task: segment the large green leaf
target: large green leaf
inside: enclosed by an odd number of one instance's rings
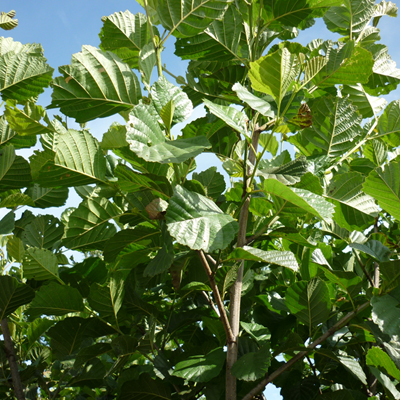
[[[68,116],[75,118],[77,122],[83,123],[99,117],[106,117],[122,111],[127,111],[137,104],[141,98],[141,93],[139,81],[128,65],[121,61],[119,57],[110,52],[104,52],[91,46],[83,46],[81,52],[73,55],[71,65],[59,67],[59,71],[64,76],[55,78],[52,84],[53,89],[52,102],[49,108],[55,108],[59,107],[61,112]]]
[[[176,140],[167,140],[157,121],[151,113],[149,106],[139,105],[133,109],[130,115],[129,121],[127,125],[127,141],[130,145],[130,149],[140,157],[147,161],[153,162],[157,162],[165,164],[170,163],[180,163],[201,153],[206,148],[211,147],[205,136],[199,136],[186,139]]]
[[[87,130],[81,131],[69,130],[68,133],[59,136],[53,163],[51,159],[44,163],[40,161],[37,162],[39,170],[35,179],[40,185],[45,187],[64,186],[80,186],[105,180],[106,166],[106,160],[102,150],[97,140]],[[32,166],[36,162],[33,157]],[[44,153],[48,152],[47,149]]]
[[[102,318],[112,317],[112,318],[118,325],[117,315],[121,307],[124,294],[124,289],[123,280],[118,276],[116,275],[112,277],[108,286],[102,286],[97,283],[93,284],[90,289],[90,293],[88,300],[90,307],[99,313]]]
[[[354,47],[354,41],[349,41],[345,45],[339,44],[338,48],[329,47],[327,51],[328,60],[325,67],[320,71],[312,81],[315,85],[323,88],[339,84],[351,85],[355,85],[359,83],[367,83],[372,73],[374,62],[371,53],[367,50],[360,47]]]
[[[54,131],[46,112],[42,107],[37,105],[32,101],[28,101],[25,105],[23,110],[16,107],[16,101],[9,100],[6,105],[4,114],[10,127],[20,135],[22,136],[39,135]],[[40,122],[42,117],[47,126],[45,126]]]
[[[166,214],[166,220],[170,234],[175,238],[178,243],[185,245],[192,249],[197,250],[201,249],[208,253],[220,249],[225,249],[234,238],[238,230],[238,224],[230,215],[223,213],[219,207],[211,200],[199,194],[189,191],[178,185],[175,189]]]
[[[236,92],[238,97],[252,108],[261,114],[268,117],[274,117],[274,112],[271,108],[271,104],[266,100],[253,94],[246,88],[239,83],[235,83],[231,88]]]
[[[236,361],[232,368],[232,375],[241,380],[248,381],[254,381],[263,377],[264,377],[267,372],[271,362],[271,356],[269,346],[265,344],[262,348],[255,352],[250,352],[243,355]]]
[[[175,37],[190,37],[195,36],[202,32],[215,20],[222,18],[232,0],[196,0],[192,1],[186,0],[160,0],[158,4],[157,14],[162,25],[172,33]]]
[[[245,246],[241,248],[237,248],[229,255],[228,260],[247,260],[261,262],[280,266],[288,268],[297,271],[299,267],[295,257],[293,253],[289,251],[277,251],[273,250],[269,251],[266,251],[248,246]]]
[[[12,313],[18,308],[23,305],[30,303],[35,296],[33,289],[27,285],[18,282],[16,278],[9,276],[5,275],[0,277],[0,319],[2,320],[7,316]]]
[[[372,96],[367,93],[364,88],[361,84],[358,84],[349,86],[347,85],[341,89],[342,96],[348,96],[349,99],[358,110],[363,117],[363,118],[367,118],[375,116],[384,108],[387,102],[384,98]]]
[[[225,355],[222,348],[220,347],[211,351],[206,355],[189,356],[187,359],[176,364],[173,375],[183,378],[190,381],[199,382],[206,382],[219,375],[225,361]]]
[[[329,220],[333,217],[334,206],[323,198],[324,197],[315,194],[307,190],[289,187],[274,179],[267,179],[263,182],[262,187],[263,191],[279,198],[285,202],[290,203],[295,206],[322,219]]]
[[[375,44],[367,48],[372,53],[374,61],[373,68],[373,72],[370,76],[368,81],[364,86],[365,90],[370,94],[375,96],[389,93],[393,90],[395,90],[400,82],[400,69],[396,68],[396,62],[392,60],[392,59],[388,53],[388,49],[385,45],[379,44]]]
[[[346,3],[340,7],[332,7],[324,14],[324,20],[328,29],[343,36],[349,36],[351,40],[356,39],[369,23],[374,14],[375,8],[375,0],[353,0]]]
[[[0,221],[0,235],[6,235],[10,233],[14,230],[15,226],[15,215],[13,211],[9,211],[8,213],[4,215]]]
[[[228,61],[234,59],[240,59],[239,50],[240,41],[243,30],[242,19],[236,7],[232,5],[226,11],[223,19],[214,21],[204,32],[193,37],[177,39],[175,43],[175,54],[183,59],[197,60],[202,61]]]
[[[299,320],[305,324],[313,327],[327,320],[329,316],[331,305],[329,290],[325,282],[317,278],[316,278],[308,282],[306,281],[300,281],[295,283],[288,288],[286,294],[286,304],[290,311],[294,313]]]
[[[326,197],[332,200],[335,205],[335,211],[334,218],[336,223],[350,231],[357,230],[361,230],[365,229],[374,223],[374,218],[378,215],[380,210],[376,205],[374,199],[362,191],[363,179],[362,175],[356,172],[349,172],[351,173],[338,174],[333,177],[327,190]]]
[[[204,98],[204,103],[210,111],[213,114],[220,118],[229,126],[234,129],[238,132],[246,136],[247,134],[247,122],[248,120],[245,114],[236,109],[232,107],[226,106],[222,106],[214,103]]]
[[[371,366],[376,367],[383,370],[398,381],[400,381],[400,371],[395,364],[391,359],[388,354],[378,347],[371,347],[368,351],[366,358],[366,363]]]
[[[139,13],[133,15],[128,9],[124,12],[117,12],[108,16],[102,17],[103,26],[99,35],[101,43],[100,48],[104,51],[111,51],[117,55],[132,68],[138,68],[139,56],[140,51],[145,45],[151,41],[151,36],[147,21],[146,15]],[[153,27],[157,35],[158,33],[157,28]]]
[[[390,256],[392,252],[378,240],[369,240],[363,244],[357,243],[350,243],[351,247],[360,251],[370,256],[378,262],[385,262],[389,261]]]
[[[23,274],[25,278],[30,279],[34,279],[38,281],[55,279],[61,281],[59,277],[57,257],[50,251],[46,249],[42,249],[31,247],[25,251],[25,257],[22,264]]]
[[[288,49],[284,48],[265,56],[254,62],[250,63],[249,77],[253,88],[258,91],[271,95],[275,100],[279,109],[282,99],[293,84],[300,71],[299,62],[296,55],[291,54]]]
[[[121,215],[122,213],[117,206],[105,198],[101,197],[95,197],[83,201],[69,216],[68,222],[65,227],[65,232],[62,240],[62,244],[71,249],[102,249],[107,240],[116,234],[116,226],[108,221]]]
[[[232,128],[225,123],[222,119],[218,118],[212,114],[207,114],[207,117],[200,118],[185,126],[181,133],[183,133],[182,137],[186,138],[198,136],[206,136],[212,147],[211,150],[205,149],[205,151],[211,151],[223,156],[230,157],[235,144],[239,141],[239,134]]]
[[[31,170],[29,164],[23,157],[15,155],[15,149],[11,144],[0,149],[0,190],[6,190],[22,188],[28,186],[32,179],[31,174]]]
[[[362,119],[357,110],[347,98],[341,98],[323,97],[315,102],[312,107],[313,124],[312,128],[308,128],[297,134],[301,138],[301,142],[305,142],[313,155],[326,155],[330,157],[336,157],[342,154],[354,146],[354,140],[362,133],[362,129],[360,125]],[[296,144],[291,140],[292,143]]]
[[[30,45],[23,46],[18,42],[9,42],[3,47],[4,38],[1,38],[0,47],[2,47],[0,55],[0,90],[3,100],[14,99],[22,103],[38,95],[43,92],[45,87],[48,87],[52,79],[53,69],[46,63],[46,59],[41,55],[41,48],[36,48]]]
[[[206,191],[206,195],[216,200],[225,190],[226,186],[224,176],[218,172],[216,167],[211,167],[206,170],[202,172],[198,173],[193,172],[193,178],[201,183],[204,187]]]
[[[400,316],[399,301],[388,295],[383,296],[379,297],[374,296],[371,300],[372,310],[372,319],[379,327],[382,332],[390,336],[400,335]]]
[[[390,378],[384,373],[382,372],[378,369],[372,366],[369,366],[369,368],[372,373],[377,379],[391,394],[393,399],[395,399],[400,398],[400,392],[396,389],[396,385],[397,381],[392,382]]]
[[[151,90],[152,104],[160,116],[164,107],[172,100],[175,108],[172,117],[172,126],[179,122],[182,122],[189,118],[192,112],[193,108],[192,104],[187,95],[179,88],[170,83],[164,76],[160,76],[156,82],[152,85]]]
[[[400,163],[392,162],[382,168],[378,168],[371,172],[366,179],[363,185],[364,192],[376,199],[380,207],[385,211],[389,212],[396,219],[400,220],[400,182],[399,178],[400,174]]]
[[[398,260],[394,260],[392,261],[384,262],[380,263],[380,268],[381,276],[383,276],[383,280],[385,284],[385,288],[388,289],[397,288],[395,287],[400,286],[400,261]]]
[[[35,136],[24,137],[18,136],[17,132],[13,131],[7,123],[4,114],[0,118],[0,147],[3,147],[5,145],[13,145],[15,149],[22,148],[28,148],[34,146],[37,140]]]
[[[400,145],[399,132],[400,134],[400,101],[397,100],[390,103],[385,109],[378,121],[377,128],[378,134],[374,137],[382,137],[382,140],[386,142],[390,145],[396,147]]]
[[[164,383],[159,379],[153,379],[147,374],[141,374],[138,380],[130,380],[126,382],[122,385],[121,392],[119,396],[119,400],[131,400],[136,399],[151,400],[167,400],[171,399],[171,391],[168,385]]]
[[[64,228],[60,221],[55,217],[51,215],[42,215],[37,217],[30,223],[26,226],[21,238],[25,245],[32,247],[52,249],[55,244],[60,241],[62,236],[64,232]]]
[[[29,196],[34,202],[34,207],[42,208],[55,207],[60,207],[64,205],[68,197],[69,190],[67,187],[55,188],[44,188],[37,184],[29,186],[24,193]]]
[[[77,313],[83,311],[84,308],[83,299],[81,295],[77,289],[69,286],[59,284],[51,281],[49,284],[41,286],[39,290],[37,291],[34,299],[31,303],[27,312],[32,320],[43,315],[51,315],[58,316],[70,313]]]

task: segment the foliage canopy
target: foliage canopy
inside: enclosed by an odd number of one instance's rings
[[[4,341],[0,346],[0,397],[23,399],[244,399],[257,398],[270,381],[280,388],[284,400],[400,399],[400,155],[400,101],[387,102],[382,97],[398,87],[400,74],[379,35],[380,18],[397,16],[397,8],[392,2],[368,0],[140,0],[144,13],[118,12],[103,18],[99,48],[84,46],[54,78],[40,45],[24,44],[0,37],[0,93],[5,105],[0,121],[0,207],[10,209],[0,222],[1,245],[0,316]],[[294,41],[299,32],[312,26],[316,18],[323,18],[328,29],[342,36],[337,42],[316,39],[304,46]],[[175,54],[189,62],[186,77],[176,76],[161,62],[164,43],[175,36]],[[81,123],[81,130],[70,129],[62,117],[51,119],[36,100],[48,85],[53,89],[51,107]],[[120,113],[127,123],[112,123],[99,142],[84,126],[87,121]],[[205,151],[217,155],[230,178],[230,187],[214,165],[203,171],[196,170],[196,157]],[[64,211],[60,219],[46,212],[46,208],[64,206],[72,187],[82,202]],[[205,105],[207,115],[189,123],[179,133],[174,126],[187,120],[196,106]],[[13,11],[0,15],[0,27],[9,31],[18,24]],[[34,146],[38,139],[42,147],[26,159],[17,152]],[[83,262],[70,260],[63,254],[67,249],[83,253]],[[17,218],[15,210],[28,206],[42,210],[35,214],[27,209]],[[293,146],[294,152],[281,151],[285,141]],[[151,79],[155,68],[159,79]]]

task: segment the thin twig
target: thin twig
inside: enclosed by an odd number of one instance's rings
[[[367,278],[370,283],[372,287],[374,287],[374,283],[370,276],[366,270],[366,269],[363,263],[362,263],[360,258],[356,251],[354,251],[354,253],[359,264],[363,272]]]
[[[8,361],[10,367],[15,397],[18,400],[25,400],[22,383],[21,380],[16,356],[10,333],[7,318],[1,319],[1,327],[2,333],[4,340],[4,345],[5,351]]]
[[[369,306],[370,302],[368,301],[360,306],[355,310],[350,312],[318,338],[303,351],[297,354],[285,364],[276,370],[270,375],[265,378],[254,388],[245,396],[241,400],[251,400],[255,395],[264,390],[265,386],[270,383],[297,362],[307,356],[309,352],[314,349],[341,328],[345,325],[354,317]]]
[[[211,270],[208,263],[203,251],[199,249],[198,253],[203,266],[208,277],[211,288],[213,292],[214,296],[219,312],[220,319],[223,324],[227,338],[228,345],[234,341],[234,337],[232,333],[231,327],[222,301],[218,288],[216,284],[214,275]]]
[[[374,262],[374,268],[375,266],[374,273],[374,282],[373,287],[378,288],[379,288],[380,280],[380,271],[379,264],[376,262]],[[374,227],[374,233],[378,233],[378,222],[379,216],[375,218]]]

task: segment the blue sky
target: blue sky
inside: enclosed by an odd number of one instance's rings
[[[8,12],[12,9],[16,9],[16,17],[19,21],[19,26],[11,31],[1,31],[0,35],[12,38],[23,43],[39,43],[43,46],[45,56],[50,64],[55,70],[53,77],[59,76],[58,66],[69,64],[72,54],[80,51],[82,45],[90,45],[98,47],[100,41],[98,35],[102,26],[101,16],[106,16],[118,11],[124,11],[128,9],[134,14],[142,10],[141,6],[133,0],[69,0],[64,2],[51,0],[40,0],[36,1],[26,0],[2,0],[0,4],[0,11]],[[386,44],[393,59],[400,65],[400,48],[398,44],[400,36],[399,19],[383,17],[379,25],[381,32],[381,43]],[[162,60],[175,75],[185,75],[187,63],[180,61],[173,53],[174,47],[173,39],[166,43],[166,48],[162,56]],[[334,39],[338,37],[327,30],[322,20],[318,20],[315,26],[301,33],[296,40],[305,45],[315,38]],[[89,122],[87,126],[99,140],[112,121],[117,120],[122,123],[122,118],[116,116]],[[217,165],[217,160],[211,159],[207,156],[200,156],[198,162],[199,171],[206,169],[211,165]],[[47,106],[51,101],[51,90],[47,89],[39,98],[38,105]],[[279,390],[272,387],[266,391],[268,400],[275,400],[280,399]],[[400,88],[387,97],[388,102],[400,98]],[[76,206],[79,199],[76,195],[72,195],[69,200],[67,206]],[[203,109],[197,108],[190,119],[195,119],[202,115]],[[60,214],[60,210],[45,210],[46,213]],[[69,125],[72,129],[77,127],[72,120],[68,120]],[[29,156],[30,153],[25,151],[22,155]],[[5,214],[0,211],[0,219]],[[51,110],[50,115],[58,112]],[[153,77],[157,76],[154,70]]]

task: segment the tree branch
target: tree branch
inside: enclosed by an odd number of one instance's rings
[[[354,317],[360,312],[367,308],[371,303],[368,301],[360,306],[355,310],[349,313],[345,316],[307,347],[305,351],[300,352],[297,354],[285,364],[276,370],[270,375],[265,378],[254,388],[245,396],[241,400],[252,400],[254,396],[263,391],[266,385],[271,382],[292,366],[298,361],[302,359],[307,356],[310,351],[314,349],[320,344],[325,341],[328,337],[332,336],[335,332],[345,325]]]
[[[24,392],[18,368],[17,358],[16,357],[12,341],[8,325],[7,317],[1,320],[1,325],[2,333],[4,340],[5,351],[8,361],[10,367],[15,396],[17,400],[25,400]]]
[[[226,375],[226,400],[236,400],[236,378],[231,373],[231,369],[237,360],[239,327],[240,321],[241,296],[244,265],[244,261],[242,261],[237,273],[237,278],[230,291],[230,325],[232,329],[233,337],[233,341],[228,343]],[[237,247],[243,247],[246,243],[247,224],[251,197],[252,196],[248,195],[241,209],[239,220],[239,230],[237,243]],[[252,144],[249,151],[249,161],[251,165],[255,165],[256,155],[261,130],[257,123],[255,125],[252,136]],[[244,182],[244,189],[243,193],[246,193],[247,186],[250,184],[251,178],[250,178]]]
[[[223,324],[227,338],[227,343],[230,344],[234,339],[231,328],[224,306],[217,286],[215,282],[215,278],[213,273],[202,250],[199,250],[198,253],[201,261],[209,280],[210,285],[214,295],[214,298],[218,308],[220,319]]]

